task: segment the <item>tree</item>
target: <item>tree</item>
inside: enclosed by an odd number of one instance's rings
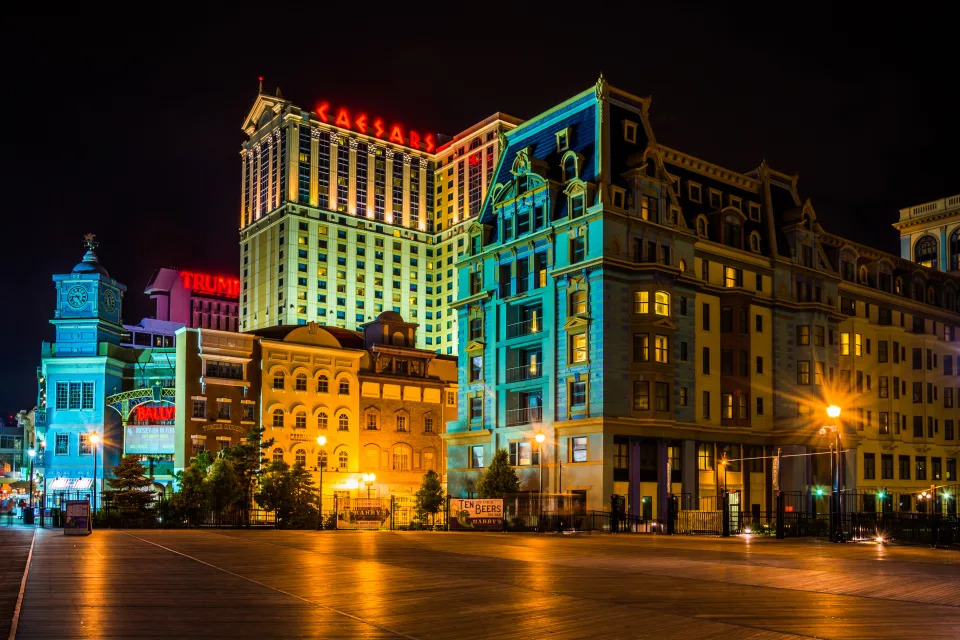
[[[240,501],[245,526],[249,527],[249,512],[254,495],[254,490],[258,480],[266,471],[268,463],[265,453],[274,445],[274,439],[263,440],[264,427],[255,427],[245,436],[245,441],[224,451],[222,457],[232,462],[240,484],[242,493]]]
[[[155,497],[152,491],[152,482],[145,474],[145,469],[142,464],[139,455],[131,454],[124,456],[113,469],[113,477],[108,479],[111,490],[105,491],[105,501],[116,506],[122,515],[143,513],[154,501]]]
[[[435,522],[435,515],[443,507],[444,499],[444,494],[439,476],[434,470],[429,470],[423,477],[422,484],[415,497],[416,498],[415,505],[418,521],[423,523],[426,514],[430,514],[432,522]]]
[[[266,509],[274,511],[278,528],[302,528],[316,522],[317,515],[316,494],[311,473],[301,464],[290,466],[285,461],[277,461],[270,464],[260,479],[260,487],[255,496],[257,502]]]
[[[189,526],[195,526],[200,523],[204,507],[207,502],[207,492],[204,482],[207,476],[206,467],[197,463],[199,455],[183,470],[177,473],[177,484],[179,489],[170,499],[171,516],[178,520],[184,518]]]
[[[503,498],[506,494],[517,493],[519,489],[519,479],[515,471],[509,464],[508,453],[506,449],[498,449],[489,466],[477,484],[477,493],[479,498]]]
[[[204,484],[210,506],[214,511],[217,524],[220,524],[222,514],[243,497],[244,493],[240,478],[235,469],[234,462],[224,457],[218,457],[210,466],[205,479]]]

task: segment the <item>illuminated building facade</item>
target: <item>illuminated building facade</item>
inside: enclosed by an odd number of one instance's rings
[[[772,512],[772,458],[778,449],[801,456],[782,459],[781,488],[809,498],[813,487],[830,483],[827,455],[828,439],[819,436],[828,403],[841,405],[846,490],[864,492],[860,509],[876,508],[876,490],[884,487],[898,497],[899,508],[912,509],[911,492],[956,481],[958,411],[957,278],[840,238],[824,231],[809,200],[800,199],[795,178],[764,165],[747,173],[735,172],[658,143],[648,122],[649,101],[611,87],[601,78],[597,85],[506,133],[506,146],[479,220],[469,228],[467,253],[459,262],[459,419],[447,427],[449,495],[469,496],[496,448],[507,448],[525,491],[537,491],[540,448],[534,437],[543,432],[543,491],[581,494],[588,509],[609,508],[612,494],[625,496],[629,513],[665,520],[668,495],[678,496],[683,509],[714,509],[719,488],[735,491],[735,510]]]
[[[238,301],[240,293],[240,280],[234,277],[218,276],[191,271],[160,268],[154,274],[144,292],[149,295],[155,306],[154,319],[163,322],[178,323],[189,328],[206,328],[230,331],[238,331]],[[134,342],[139,346],[161,346],[157,344],[143,344],[137,341],[135,336]]]
[[[960,194],[901,209],[898,222],[893,225],[900,233],[901,251],[901,258],[942,271],[954,273],[960,272]]]
[[[500,135],[519,121],[497,113],[442,144],[431,134],[422,134],[385,119],[322,103],[313,111],[303,110],[282,97],[260,93],[242,128],[248,137],[241,152],[241,257],[240,330],[247,331],[280,325],[304,325],[311,322],[353,330],[389,310],[421,324],[417,347],[449,354],[456,350],[456,317],[450,305],[458,294],[454,262],[464,251],[466,221],[478,213],[499,156]]]

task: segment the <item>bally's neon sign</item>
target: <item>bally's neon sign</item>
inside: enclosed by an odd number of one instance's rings
[[[219,276],[215,276],[187,271],[180,271],[180,275],[183,287],[191,290],[197,293],[202,294],[239,298],[240,289],[241,287],[239,279]]]
[[[136,406],[135,414],[137,422],[162,422],[174,420],[175,416],[175,406],[141,406]]]
[[[315,110],[321,122],[328,123],[332,122],[335,126],[356,131],[415,149],[431,153],[437,148],[433,134],[422,135],[414,130],[404,131],[402,124],[392,123],[389,127],[382,118],[370,118],[366,113],[360,112],[351,113],[347,108],[341,107],[334,112],[328,102],[322,102]]]

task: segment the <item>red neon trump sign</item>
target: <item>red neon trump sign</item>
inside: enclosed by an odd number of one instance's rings
[[[333,122],[336,126],[356,131],[415,149],[431,153],[437,148],[433,134],[422,135],[418,132],[413,130],[405,130],[401,124],[395,123],[388,124],[380,117],[372,118],[362,112],[350,112],[347,108],[339,107],[335,112],[328,102],[321,102],[315,110],[320,120],[325,123]]]
[[[135,413],[137,422],[161,422],[173,420],[175,416],[175,406],[145,406],[141,405],[136,407]]]
[[[187,271],[180,271],[180,275],[184,289],[189,289],[197,293],[202,294],[239,298],[239,294],[241,286],[239,279],[219,276],[215,276]]]

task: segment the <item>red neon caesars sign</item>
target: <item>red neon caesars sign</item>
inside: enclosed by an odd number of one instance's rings
[[[180,275],[182,282],[184,288],[192,290],[197,293],[202,294],[239,298],[239,294],[241,286],[239,279],[198,273],[186,271],[180,271]]]
[[[145,406],[141,405],[136,407],[135,415],[138,422],[162,422],[174,420],[175,415],[175,406]]]
[[[372,118],[362,112],[350,112],[347,108],[341,107],[334,111],[328,102],[322,102],[316,109],[316,113],[321,121],[325,123],[333,122],[337,127],[353,130],[415,149],[422,150],[429,153],[435,151],[436,145],[433,134],[426,134],[422,136],[419,132],[412,130],[405,130],[401,124],[395,123],[387,124],[381,117]]]

